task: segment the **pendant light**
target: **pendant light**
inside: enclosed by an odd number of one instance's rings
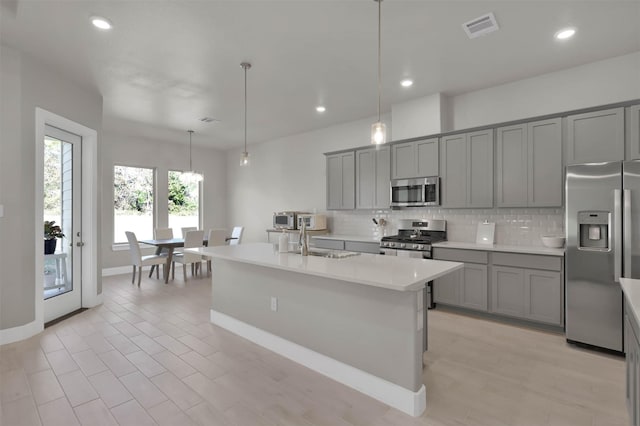
[[[384,0],[375,0],[378,4],[378,83],[378,121],[371,126],[371,143],[377,145],[386,143],[386,125],[381,120],[381,2]]]
[[[182,173],[181,176],[182,180],[188,183],[199,182],[203,180],[203,175],[193,170],[192,163],[192,134],[195,132],[192,130],[188,130],[189,136],[189,171]]]
[[[244,69],[244,150],[241,155],[240,166],[249,166],[249,154],[247,150],[247,70],[251,68],[251,64],[247,62],[243,62],[239,65]]]

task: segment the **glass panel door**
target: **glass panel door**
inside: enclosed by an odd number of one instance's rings
[[[81,137],[50,126],[46,126],[44,142],[44,210],[43,214],[44,230],[44,286],[43,290],[44,304],[44,320],[47,322],[81,308],[81,222],[81,206],[80,202],[81,186]]]

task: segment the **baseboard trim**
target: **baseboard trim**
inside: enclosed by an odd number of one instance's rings
[[[7,344],[26,339],[35,335],[43,331],[44,329],[42,322],[38,322],[34,320],[34,321],[24,325],[7,329],[0,330],[0,345]]]
[[[324,355],[243,322],[211,308],[210,319],[212,323],[315,371],[354,389],[414,417],[420,416],[426,408],[426,390],[423,384],[419,390],[415,392]]]
[[[103,268],[102,271],[102,276],[104,277],[109,276],[120,275],[130,273],[128,274],[132,273],[132,267],[130,264],[129,266],[125,266],[108,268]]]

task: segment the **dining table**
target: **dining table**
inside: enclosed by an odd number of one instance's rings
[[[155,246],[156,248],[155,254],[158,255],[164,250],[166,249],[167,255],[166,266],[164,269],[163,276],[166,285],[168,282],[170,269],[172,264],[173,259],[173,255],[175,248],[184,247],[184,238],[173,238],[171,239],[155,239],[141,240],[138,242],[145,244]],[[202,245],[207,246],[208,241],[205,238]]]

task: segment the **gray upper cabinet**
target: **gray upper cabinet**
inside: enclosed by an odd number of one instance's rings
[[[370,148],[355,151],[356,171],[356,209],[385,209],[389,208],[390,202],[390,150],[388,146]]]
[[[640,159],[640,105],[634,105],[626,109],[627,115],[626,119],[627,127],[627,140],[626,144],[627,148],[627,159],[630,160]]]
[[[445,136],[440,139],[441,171],[441,188],[442,206],[450,208],[472,207],[485,208],[493,207],[493,129],[476,132]]]
[[[397,144],[392,145],[392,175],[392,179],[401,179],[421,177],[438,176],[439,172],[438,161],[438,138],[427,139]]]
[[[354,152],[347,152],[327,155],[327,210],[352,209],[355,207],[355,169]]]
[[[557,118],[535,122],[527,123],[528,155],[527,159],[528,181],[528,207],[546,207],[561,206],[563,202],[563,194],[562,190],[563,184],[562,141],[561,118]]]
[[[496,176],[497,198],[497,207],[522,207],[527,206],[527,130],[526,124],[497,128],[497,171]]]
[[[605,110],[566,116],[567,132],[566,151],[567,164],[573,164],[614,161],[624,160],[625,155],[624,140],[625,136],[624,121],[624,107]]]
[[[563,177],[562,154],[562,139],[561,122],[559,118],[497,128],[497,170],[496,175],[497,207],[549,207],[562,205],[562,183]]]

